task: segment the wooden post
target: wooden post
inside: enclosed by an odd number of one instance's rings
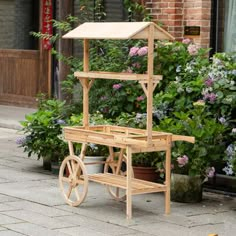
[[[126,150],[127,158],[127,169],[126,186],[126,198],[127,196],[126,203],[126,213],[127,219],[131,219],[132,217],[132,201],[131,188],[132,188],[131,184],[131,180],[132,164],[132,152],[131,147],[127,146]]]
[[[84,78],[83,81],[83,125],[86,127],[90,126],[89,125],[89,80],[86,78]],[[84,72],[88,72],[89,70],[89,41],[88,39],[84,39],[84,52],[83,50],[84,55],[83,66],[83,70]]]
[[[65,20],[66,18],[69,14],[73,14],[73,0],[60,0],[62,1],[58,1],[59,5],[59,20]],[[70,67],[60,60],[59,61],[59,89],[58,93],[59,95],[59,99],[66,100],[64,99],[69,99],[71,98],[64,96],[66,95],[62,93],[61,88],[61,81],[65,80],[67,76],[70,72]],[[73,47],[73,41],[69,39],[70,40],[65,40],[60,38],[59,41],[59,53],[66,57],[70,56],[72,55]]]
[[[151,23],[149,27],[148,44],[148,65],[147,63],[148,69],[147,73],[148,71],[147,96],[147,141],[149,145],[152,141],[152,118],[153,100],[153,66],[154,54],[153,56],[154,48],[154,25],[152,24]]]
[[[166,214],[170,214],[170,187],[171,169],[171,136],[169,135],[167,136],[166,145],[167,149],[166,150],[165,170],[165,183],[166,187],[165,196],[165,212]]]

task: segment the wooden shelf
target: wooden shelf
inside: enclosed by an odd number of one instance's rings
[[[91,181],[102,184],[120,188],[125,189],[127,189],[127,182],[126,177],[120,175],[116,175],[108,173],[102,174],[104,173],[98,173],[100,174],[96,174],[88,175],[90,181]],[[157,192],[161,192],[166,191],[166,187],[164,184],[160,184],[152,182],[132,178],[131,183],[131,195],[148,193]]]
[[[148,75],[146,74],[142,74],[124,73],[106,72],[91,71],[87,72],[77,71],[78,72],[74,72],[74,76],[80,78],[88,78],[95,79],[93,78],[102,79],[110,79],[125,80],[144,81],[148,81]],[[158,81],[162,80],[162,75],[153,75],[152,77],[154,82],[158,82]]]

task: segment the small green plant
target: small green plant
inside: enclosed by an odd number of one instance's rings
[[[65,110],[65,102],[61,102],[57,100],[52,99],[48,100],[43,100],[39,99],[39,107],[37,111],[31,114],[26,115],[25,120],[21,122],[22,127],[23,126],[22,130],[25,135],[23,139],[18,140],[19,146],[23,147],[25,152],[27,152],[29,157],[34,153],[38,158],[45,158],[52,161],[62,161],[64,157],[68,154],[68,148],[67,143],[63,140],[62,135],[62,127],[66,124],[65,117],[66,117]]]

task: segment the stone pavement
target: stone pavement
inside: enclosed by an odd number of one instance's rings
[[[103,236],[111,235],[116,236],[121,235],[126,236],[130,235],[141,236],[206,236],[211,233],[216,233],[220,236],[231,236],[236,235],[236,199],[229,196],[204,192],[204,199],[201,203],[193,204],[171,203],[171,215],[164,215],[164,200],[163,193],[146,194],[133,197],[133,220],[127,221],[125,215],[125,203],[113,201],[104,186],[94,183],[89,183],[89,189],[87,197],[81,206],[77,207],[71,207],[65,204],[60,192],[58,185],[58,177],[42,169],[42,161],[34,158],[29,158],[15,143],[16,138],[21,135],[18,130],[4,128],[0,128],[0,236],[19,236],[25,235],[34,236],[49,235],[66,236],[70,235]],[[18,120],[16,108],[12,114],[17,115],[11,119]]]

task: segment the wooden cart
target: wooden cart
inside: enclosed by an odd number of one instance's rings
[[[102,23],[84,23],[62,37],[66,38],[83,39],[84,45],[84,70],[73,73],[81,82],[83,89],[83,126],[69,127],[64,128],[64,134],[69,146],[70,155],[64,159],[60,168],[59,179],[61,191],[66,201],[69,205],[76,206],[82,203],[86,196],[88,188],[88,181],[92,181],[106,185],[109,192],[114,199],[119,200],[126,200],[126,213],[129,220],[132,216],[132,195],[157,192],[165,192],[165,213],[170,214],[170,185],[171,145],[173,141],[181,140],[190,142],[194,142],[194,138],[188,136],[174,135],[170,133],[152,131],[152,124],[153,92],[157,84],[162,79],[162,75],[153,75],[153,63],[154,39],[163,39],[174,40],[171,35],[158,26],[151,22],[126,22],[106,23]],[[138,80],[143,89],[147,98],[147,126],[146,130],[124,127],[107,125],[89,126],[89,101],[88,94],[95,78],[104,79],[131,80]],[[139,74],[89,71],[89,39],[147,39],[148,49],[148,66],[147,74]],[[155,183],[134,178],[132,168],[132,153],[153,152],[155,151],[165,151],[166,155],[165,164],[165,180],[164,184]],[[109,155],[105,163],[104,173],[94,174],[87,174],[85,163],[86,148],[88,143],[93,143],[101,145],[105,145],[109,147]],[[73,143],[81,143],[82,147],[80,156],[75,156],[73,148]],[[115,153],[114,148],[118,149],[120,151]]]

